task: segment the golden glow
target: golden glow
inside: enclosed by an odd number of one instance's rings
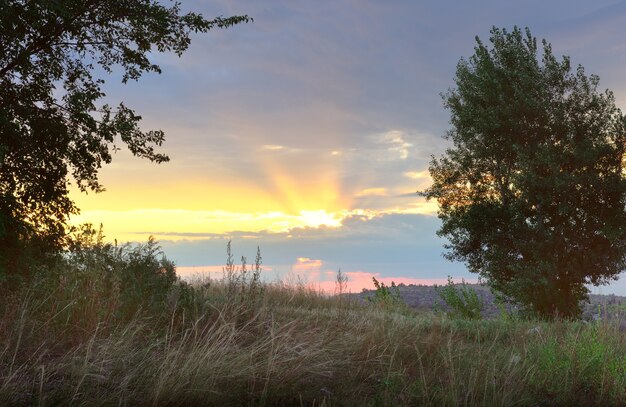
[[[271,183],[273,195],[280,202],[282,210],[288,213],[298,214],[302,211],[319,211],[334,212],[349,207],[349,201],[345,198],[341,196],[338,184],[333,174],[321,174],[317,177],[309,177],[313,179],[300,179],[296,176],[290,174],[289,171],[277,168],[272,164],[267,164],[266,172]]]
[[[306,226],[313,227],[327,226],[336,227],[340,226],[342,218],[336,214],[330,214],[323,210],[316,211],[301,211],[300,214],[301,218],[306,222]]]
[[[239,231],[252,232],[259,232],[264,231],[272,233],[287,232],[296,227],[318,227],[323,226],[336,227],[341,226],[342,214],[328,214],[324,210],[316,211],[303,211],[299,214],[292,215],[281,212],[245,213],[218,211],[198,211],[174,209],[140,209],[142,210],[118,211],[99,210],[85,211],[71,219],[73,224],[89,223],[98,224],[102,223],[105,227],[104,231],[107,236],[123,241],[144,240],[151,235],[161,240],[174,240],[210,238],[215,235],[226,234]]]
[[[74,190],[70,194],[81,210],[81,214],[70,219],[73,224],[90,223],[96,225],[103,224],[106,236],[121,241],[144,241],[150,234],[161,240],[189,240],[213,238],[234,233],[254,237],[254,233],[287,233],[296,228],[341,227],[343,219],[350,216],[361,216],[368,219],[385,214],[398,213],[433,214],[437,209],[436,201],[425,203],[417,197],[398,206],[373,209],[355,208],[353,198],[373,196],[392,197],[402,191],[380,187],[354,186],[341,187],[338,163],[330,157],[327,150],[320,153],[320,160],[315,168],[297,166],[299,158],[290,148],[277,145],[264,145],[258,161],[260,173],[251,178],[209,177],[204,178],[197,175],[178,177],[175,172],[152,172],[131,171],[125,172],[113,166],[108,173],[104,170],[103,183],[109,189],[103,193],[86,195]],[[276,154],[288,156],[285,163],[277,159]]]
[[[235,232],[286,232],[297,227],[337,227],[341,225],[347,202],[340,199],[339,188],[329,175],[311,180],[300,180],[269,164],[267,171],[273,170],[271,176],[265,178],[271,185],[257,185],[244,181],[226,183],[208,182],[199,179],[180,181],[166,180],[138,186],[130,180],[118,180],[114,187],[103,193],[85,195],[73,190],[72,195],[82,213],[72,218],[74,224],[86,223],[103,224],[106,235],[122,241],[133,240],[143,240],[151,234],[160,239],[174,240],[206,238],[218,234],[225,234]]]
[[[414,204],[408,208],[395,208],[377,211],[360,209],[339,211],[329,213],[324,210],[312,211],[302,211],[298,214],[288,214],[279,211],[250,213],[238,212],[185,210],[179,209],[145,209],[122,211],[100,210],[87,210],[72,218],[72,224],[91,223],[97,225],[101,223],[105,226],[105,235],[123,241],[142,241],[151,235],[160,240],[190,240],[210,238],[239,231],[251,232],[287,233],[295,228],[340,227],[343,220],[350,216],[358,216],[369,219],[382,215],[396,213],[434,215],[438,207],[435,201]]]

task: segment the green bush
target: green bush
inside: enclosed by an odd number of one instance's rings
[[[405,304],[401,296],[398,288],[393,280],[390,286],[385,285],[385,283],[379,281],[373,276],[373,282],[376,289],[373,296],[367,297],[367,299],[371,304],[379,306],[388,307],[393,307],[400,306]]]
[[[132,319],[139,313],[148,316],[164,316],[166,299],[177,280],[174,264],[164,256],[160,248],[152,237],[146,244],[127,244],[121,245],[106,243],[101,228],[97,231],[90,225],[83,225],[72,235],[68,250],[58,256],[53,267],[38,269],[29,289],[43,301],[41,308],[57,321],[64,320],[66,325],[84,330],[88,327],[115,321],[125,322]]]
[[[440,297],[444,302],[448,309],[447,314],[453,318],[474,319],[480,319],[484,304],[482,299],[473,288],[469,287],[463,279],[461,284],[455,284],[450,276],[448,276],[448,282],[446,286],[436,288]]]

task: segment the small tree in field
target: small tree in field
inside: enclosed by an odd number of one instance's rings
[[[488,48],[478,37],[474,55],[458,63],[454,88],[444,95],[445,106],[450,110],[452,128],[446,137],[454,144],[440,159],[433,158],[430,167],[433,185],[422,193],[428,198],[437,199],[442,227],[438,233],[449,239],[447,258],[465,262],[470,270],[486,278],[496,291],[519,302],[536,315],[573,317],[580,313],[579,302],[587,297],[588,291],[584,284],[605,284],[616,278],[626,265],[626,180],[623,167],[626,142],[625,120],[610,91],[598,92],[599,77],[587,76],[581,66],[573,70],[568,57],[557,59],[545,39],[539,56],[537,42],[528,29],[524,32],[517,27],[511,32],[493,27]]]

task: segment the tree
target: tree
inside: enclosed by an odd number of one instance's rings
[[[161,72],[160,67],[149,60],[153,52],[173,52],[180,56],[189,45],[191,32],[206,32],[215,27],[224,28],[249,20],[249,16],[218,17],[210,21],[196,13],[182,13],[179,2],[165,6],[154,0],[52,0],[46,1],[0,0],[0,135],[0,255],[6,261],[16,258],[21,242],[34,241],[48,248],[58,248],[67,234],[67,218],[79,210],[68,196],[70,176],[82,191],[101,191],[102,187],[98,181],[98,169],[112,161],[112,152],[124,145],[136,156],[158,163],[168,161],[168,157],[155,150],[165,140],[163,131],[142,131],[139,126],[141,117],[121,102],[116,108],[97,102],[104,97],[102,76],[118,67],[124,72],[122,81],[137,80],[145,72]]]
[[[583,67],[572,70],[568,56],[558,60],[544,39],[540,59],[536,38],[516,27],[511,32],[493,27],[488,48],[478,37],[474,55],[469,60],[461,59],[457,66],[454,88],[443,95],[445,107],[450,111],[452,128],[445,137],[454,143],[439,160],[433,157],[429,168],[434,184],[422,193],[428,198],[437,198],[442,226],[438,233],[449,240],[447,258],[465,262],[470,270],[486,278],[497,293],[520,303],[535,315],[574,317],[580,313],[579,302],[588,296],[587,284],[605,284],[618,276],[626,265],[626,181],[623,168],[626,136],[625,120],[610,91],[598,92],[598,76],[586,76]]]

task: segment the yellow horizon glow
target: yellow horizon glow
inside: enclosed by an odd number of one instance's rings
[[[285,233],[295,228],[339,227],[343,218],[340,213],[328,213],[324,210],[314,211],[302,211],[298,214],[294,215],[281,212],[242,213],[221,211],[203,211],[179,209],[158,209],[157,208],[122,211],[100,210],[81,211],[81,214],[71,217],[71,223],[75,225],[86,223],[103,224],[105,236],[123,241],[138,241],[145,240],[149,235],[161,240],[192,240],[209,238],[213,235],[223,235],[236,232],[251,232]]]
[[[145,240],[149,235],[168,240],[197,239],[199,235],[225,234],[235,232],[262,232],[278,233],[301,227],[337,227],[341,225],[345,202],[341,201],[338,188],[323,180],[305,185],[296,183],[290,176],[276,175],[273,180],[274,191],[268,192],[257,186],[243,183],[211,183],[199,181],[165,182],[161,185],[146,185],[138,186],[119,184],[102,193],[85,195],[74,189],[70,196],[81,210],[81,214],[71,217],[71,224],[91,223],[95,225],[103,224],[105,234],[121,241]]]
[[[337,170],[331,165],[323,165],[324,170],[304,178],[275,161],[268,158],[261,160],[262,185],[247,179],[206,180],[196,176],[177,179],[171,175],[166,179],[153,178],[148,182],[138,185],[133,177],[124,177],[118,172],[115,177],[104,182],[108,190],[99,194],[82,194],[76,188],[72,190],[70,196],[81,210],[81,214],[71,217],[71,223],[75,225],[86,223],[97,225],[102,224],[107,238],[122,241],[145,241],[150,235],[160,240],[171,240],[175,241],[204,239],[236,233],[289,233],[296,228],[339,228],[348,216],[362,216],[370,219],[376,216],[393,213],[418,214],[434,214],[438,208],[435,202],[412,202],[403,207],[392,207],[376,209],[354,208],[354,197],[371,196],[388,196],[391,192],[382,187],[357,188],[353,191],[341,187]],[[281,151],[275,145],[268,151]]]
[[[150,235],[160,240],[170,240],[175,241],[204,239],[236,232],[247,232],[288,233],[297,228],[318,228],[322,227],[341,228],[343,220],[350,216],[359,216],[369,219],[388,214],[415,214],[432,215],[436,213],[437,203],[427,202],[408,208],[397,208],[377,211],[360,209],[339,211],[330,213],[324,210],[312,211],[302,211],[298,214],[287,214],[279,211],[254,213],[217,211],[204,211],[180,209],[145,209],[121,211],[105,210],[88,210],[72,217],[71,223],[75,225],[90,223],[96,225],[103,224],[105,234],[109,240],[116,239],[120,241],[145,241]]]

